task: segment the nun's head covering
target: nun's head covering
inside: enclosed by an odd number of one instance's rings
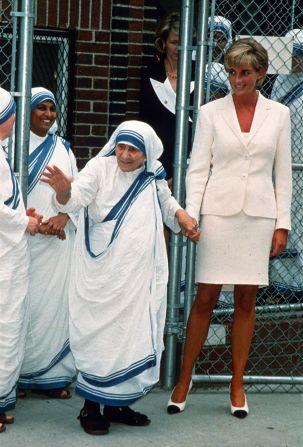
[[[31,110],[34,110],[37,105],[47,100],[52,101],[56,107],[56,101],[54,96],[52,92],[42,87],[36,87],[31,89]]]
[[[2,124],[6,122],[11,116],[15,114],[16,109],[16,105],[14,100],[10,93],[5,90],[2,88],[0,88],[0,124]]]
[[[293,40],[293,56],[303,56],[303,30],[299,29],[294,29],[290,31],[284,36],[289,37],[291,37]]]
[[[146,158],[146,171],[153,174],[159,166],[158,158],[160,157],[163,151],[163,146],[161,141],[151,126],[146,123],[141,121],[132,120],[130,121],[126,121],[120,124],[111,136],[109,140],[98,155],[103,156],[114,155],[116,146],[119,143],[123,143],[131,145],[143,152]]]
[[[214,94],[222,94],[226,95],[229,91],[230,89],[230,85],[228,79],[228,75],[225,69],[224,65],[218,62],[212,62],[211,64],[210,75],[210,92]],[[206,68],[206,77],[205,82],[207,88],[208,80],[208,65]]]
[[[213,26],[213,32],[218,32],[222,33],[225,37],[227,41],[226,48],[231,45],[232,41],[232,25],[230,21],[224,17],[222,16],[214,16],[212,21],[211,17],[208,18],[208,23],[209,31],[212,24]]]

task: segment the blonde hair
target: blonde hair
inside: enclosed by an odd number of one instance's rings
[[[257,71],[263,68],[266,74],[268,67],[268,54],[266,49],[262,45],[252,38],[243,38],[237,40],[230,46],[226,52],[224,59],[224,66],[227,72],[234,68],[244,64],[250,64]],[[258,80],[256,85],[258,89],[262,84],[265,78],[265,74],[262,78]]]
[[[165,54],[164,44],[168,37],[171,32],[179,35],[180,25],[180,14],[177,12],[172,12],[163,19],[159,24],[156,31],[156,35],[155,46],[156,50],[161,54]]]

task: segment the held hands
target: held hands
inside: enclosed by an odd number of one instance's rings
[[[54,216],[42,222],[43,215],[36,212],[35,208],[30,208],[26,210],[26,215],[30,218],[27,226],[26,231],[32,235],[38,233],[46,235],[56,235],[59,239],[64,240],[66,239],[66,235],[64,229],[66,224],[69,219],[68,215],[64,213],[60,213],[56,216]]]
[[[176,216],[178,220],[179,226],[180,224],[182,234],[187,237],[191,240],[195,242],[199,241],[200,233],[199,227],[196,220],[189,215],[185,210],[181,209],[180,209],[176,211]]]
[[[71,185],[72,179],[64,174],[58,167],[54,165],[53,167],[49,166],[46,166],[46,170],[42,173],[41,181],[48,184],[55,190],[57,199],[59,203],[63,204],[67,203],[71,195]]]
[[[26,214],[29,218],[28,224],[26,230],[26,232],[31,233],[29,234],[34,235],[39,231],[39,227],[43,217],[44,216],[36,212],[35,208],[30,208],[26,210]]]
[[[37,213],[35,208],[29,208],[26,210],[26,214],[27,216],[36,218],[38,220],[39,224],[42,222],[43,216],[42,214]]]
[[[29,220],[26,228],[26,232],[27,232],[34,236],[39,230],[39,221],[35,217],[29,216]]]
[[[50,217],[50,218],[41,223],[40,227],[39,228],[39,232],[40,234],[49,235],[54,235],[58,237],[59,239],[64,240],[66,239],[66,235],[64,229],[66,224],[69,219],[68,215],[64,213],[60,213],[56,216]]]
[[[284,252],[286,248],[288,237],[288,230],[284,229],[278,229],[274,231],[274,232],[272,240],[272,246],[270,254],[271,257],[277,256]]]

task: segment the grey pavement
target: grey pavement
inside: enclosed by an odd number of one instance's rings
[[[303,395],[296,393],[247,393],[250,414],[245,420],[238,420],[230,415],[229,408],[228,392],[217,392],[198,389],[190,393],[187,406],[183,413],[176,415],[167,415],[165,406],[170,393],[157,388],[147,396],[135,404],[133,408],[146,413],[153,422],[147,427],[131,427],[119,424],[112,424],[108,435],[92,436],[83,432],[76,418],[82,405],[82,399],[75,395],[69,400],[56,400],[32,395],[18,402],[14,414],[16,423],[7,426],[6,432],[0,434],[0,447],[59,447],[63,446],[80,447],[179,447],[236,447],[240,446],[251,447],[303,447]]]

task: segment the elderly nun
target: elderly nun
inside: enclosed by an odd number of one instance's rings
[[[15,120],[15,113],[16,105],[11,95],[0,87],[0,335],[0,432],[5,431],[5,424],[10,424],[14,422],[13,416],[9,416],[4,413],[14,408],[16,401],[16,386],[21,366],[24,350],[24,342],[27,325],[27,303],[26,296],[28,284],[28,252],[26,231],[34,235],[38,230],[38,216],[33,209],[28,210],[28,217],[26,214],[18,182],[8,162],[6,154],[2,146],[2,141],[8,138]]]
[[[29,327],[26,339],[25,354],[18,385],[20,397],[25,396],[26,390],[32,390],[37,393],[41,393],[53,398],[65,399],[70,397],[70,392],[67,388],[74,380],[76,375],[73,357],[70,350],[69,341],[68,318],[68,288],[72,253],[75,235],[76,218],[71,214],[59,213],[52,200],[53,192],[52,187],[39,181],[47,163],[54,163],[68,176],[75,176],[77,171],[75,158],[67,141],[51,132],[57,116],[56,101],[52,92],[44,88],[38,87],[32,89],[31,106],[29,159],[28,205],[38,209],[43,214],[44,218],[37,236],[29,241],[30,254],[29,285],[28,297],[29,301]]]
[[[194,239],[198,237],[197,223],[183,210],[172,196],[165,179],[165,172],[158,159],[164,149],[160,140],[149,124],[138,121],[126,121],[118,127],[98,156],[89,161],[86,166],[72,183],[56,166],[48,167],[44,174],[45,181],[55,189],[58,209],[67,212],[83,209],[77,232],[72,267],[72,277],[70,287],[70,340],[78,371],[76,392],[86,400],[79,416],[82,429],[91,434],[106,434],[112,421],[138,426],[147,425],[150,421],[147,416],[128,407],[148,393],[159,378],[160,361],[163,348],[163,337],[166,309],[166,292],[168,276],[167,256],[163,232],[163,221],[174,231],[178,232],[181,225],[182,233]],[[103,416],[100,412],[100,404],[104,405]]]

